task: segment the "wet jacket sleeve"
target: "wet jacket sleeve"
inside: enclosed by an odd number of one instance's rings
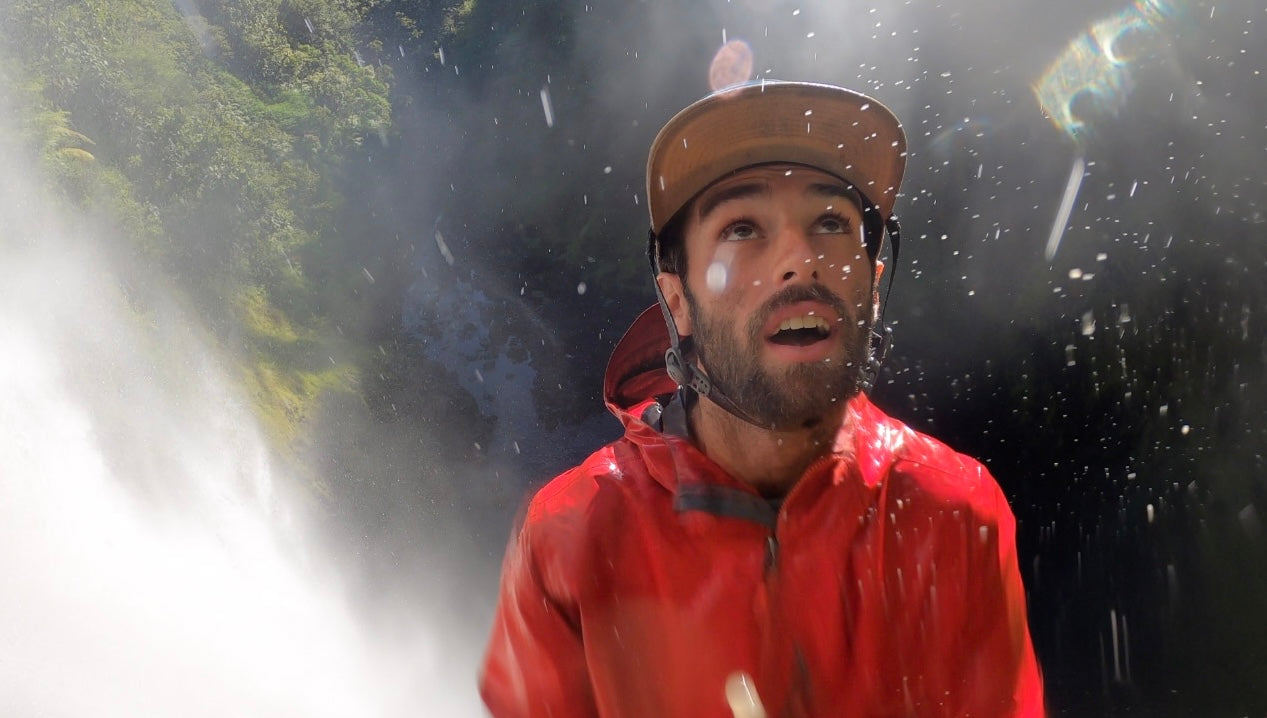
[[[500,594],[480,679],[480,693],[493,718],[524,718],[540,716],[555,718],[582,718],[597,715],[589,679],[577,616],[567,597],[552,594],[543,578],[550,569],[541,565],[541,552],[534,546],[535,530],[530,520],[508,550],[502,573]]]
[[[966,716],[1003,716],[1019,718],[1033,718],[1045,715],[1042,681],[1028,629],[1025,594],[1018,565],[1015,537],[1015,520],[1001,491],[996,489],[993,516],[988,516],[970,540],[975,546],[968,596],[968,612],[964,633],[965,645],[956,664],[961,671],[958,682],[966,688],[962,696],[964,703],[955,714]]]

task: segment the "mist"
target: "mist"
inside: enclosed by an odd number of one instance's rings
[[[226,715],[479,715],[473,692],[475,658],[469,627],[422,609],[432,592],[420,587],[412,606],[381,600],[370,611],[349,579],[356,571],[332,558],[313,502],[278,463],[232,377],[230,357],[215,346],[176,292],[153,276],[148,287],[129,286],[136,273],[117,269],[95,225],[44,194],[36,167],[6,142],[0,163],[0,244],[6,276],[0,294],[0,495],[0,569],[7,578],[0,600],[0,703],[7,715],[44,716]]]
[[[356,61],[391,69],[391,123],[350,144],[337,186],[344,197],[319,250],[248,254],[207,225],[171,232],[184,275],[138,260],[116,219],[50,195],[33,150],[0,141],[0,541],[0,568],[12,577],[0,603],[0,705],[15,715],[482,715],[474,688],[503,551],[525,497],[619,432],[600,402],[604,362],[630,320],[654,301],[645,264],[644,159],[654,133],[676,111],[709,91],[709,64],[724,42],[744,41],[754,57],[752,78],[833,82],[871,93],[902,118],[911,147],[898,213],[904,226],[900,257],[888,256],[895,344],[873,397],[887,412],[986,462],[1013,504],[1034,640],[1054,715],[1248,715],[1267,711],[1265,474],[1267,201],[1263,7],[1247,2],[899,3],[757,0],[505,3],[478,1],[447,30],[357,50]],[[242,380],[247,331],[207,307],[221,298],[188,280],[213,273],[215,250],[241,265],[319,266],[321,291],[282,307],[318,317],[325,335],[293,350],[302,365],[351,367],[349,388],[324,393],[287,441],[267,428],[259,396]],[[228,62],[198,12],[218,3],[178,4],[209,63]],[[243,208],[212,195],[187,200],[193,218],[234,218]],[[71,112],[68,126],[103,139],[126,122]],[[127,169],[134,157],[99,155],[98,164]]]

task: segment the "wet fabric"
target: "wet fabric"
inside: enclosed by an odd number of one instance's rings
[[[862,395],[852,400],[832,453],[811,465],[780,504],[771,504],[716,465],[678,432],[659,430],[661,402],[677,388],[662,370],[668,335],[654,306],[638,319],[613,353],[604,388],[608,406],[624,424],[626,434],[543,487],[532,500],[505,559],[500,596],[480,682],[481,694],[494,717],[732,718],[724,693],[728,676],[748,673],[771,718],[822,716],[1035,716],[1043,714],[1042,684],[1027,627],[1024,591],[1017,565],[1014,518],[997,483],[979,463],[887,416]]]

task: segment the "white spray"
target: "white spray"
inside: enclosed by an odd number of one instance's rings
[[[476,649],[444,634],[446,622],[414,614],[376,618],[377,630],[349,602],[343,579],[306,533],[302,513],[290,507],[286,480],[278,475],[255,424],[191,316],[171,303],[128,303],[121,282],[88,230],[38,192],[38,179],[3,139],[13,135],[0,130],[0,487],[0,715],[64,717],[185,716],[480,716],[474,689]]]

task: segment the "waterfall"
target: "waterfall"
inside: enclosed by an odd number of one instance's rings
[[[322,550],[292,483],[273,459],[261,433],[228,376],[225,361],[179,300],[166,299],[159,280],[144,288],[122,272],[95,228],[43,195],[35,172],[6,144],[0,130],[0,570],[0,714],[15,716],[298,716],[480,716],[474,667],[483,637],[457,635],[451,621],[405,609],[383,616],[356,604],[345,571]]]

